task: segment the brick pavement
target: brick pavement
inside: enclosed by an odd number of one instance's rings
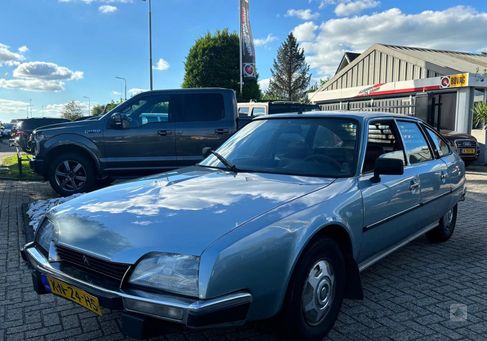
[[[337,323],[328,338],[333,340],[487,340],[487,174],[471,172],[468,176],[469,193],[465,202],[461,204],[455,234],[449,242],[442,244],[432,244],[422,237],[373,266],[362,274],[365,297],[363,301],[345,301]],[[47,184],[6,181],[0,181],[0,340],[54,340],[58,339],[81,340],[112,340],[125,338],[120,334],[119,313],[109,312],[100,318],[73,304],[50,295],[37,296],[32,289],[29,271],[21,260],[18,249],[24,242],[22,205],[37,199],[49,197],[54,195]],[[193,331],[167,325],[167,333],[159,339],[168,340],[274,340],[278,338],[266,322],[258,322],[240,328]],[[451,304],[464,304],[467,308],[467,319],[463,321],[451,321],[450,316]]]

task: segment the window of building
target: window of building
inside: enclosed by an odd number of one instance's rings
[[[433,156],[426,140],[418,125],[414,122],[398,121],[398,127],[403,139],[408,160],[410,164],[415,164],[427,161],[433,159]]]

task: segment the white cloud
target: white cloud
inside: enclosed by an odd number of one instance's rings
[[[116,96],[120,96],[122,94],[118,91],[113,90],[112,93],[112,95]]]
[[[72,71],[66,67],[60,66],[54,63],[44,62],[26,62],[18,65],[14,70],[12,79],[0,78],[0,88],[17,89],[35,91],[60,91],[64,90],[65,81],[74,80],[78,80],[83,78],[83,72],[79,71]]]
[[[128,90],[128,94],[129,92],[130,96],[134,96],[143,92],[149,91],[147,89],[137,88],[132,88]]]
[[[18,52],[22,54],[23,54],[29,51],[29,48],[26,46],[25,45],[21,46],[19,49],[18,47]]]
[[[296,17],[303,20],[312,20],[317,18],[321,15],[317,12],[313,13],[310,9],[289,9],[286,14],[286,16],[291,17]]]
[[[259,47],[260,46],[264,46],[273,42],[278,39],[277,38],[277,37],[270,33],[264,38],[260,38],[254,39],[254,42],[255,46]]]
[[[304,23],[299,25],[294,28],[292,32],[293,34],[299,42],[307,42],[311,41],[315,39],[315,32],[319,27],[315,24],[312,22],[306,22]]]
[[[116,12],[119,9],[115,6],[109,5],[103,5],[98,8],[99,12],[104,13],[102,14],[107,14]]]
[[[367,9],[374,8],[380,5],[380,2],[375,0],[356,0],[352,1],[343,1],[338,4],[335,9],[335,14],[338,16],[348,16],[352,15],[357,14]]]
[[[22,51],[20,51],[23,47],[19,48],[19,53],[17,52],[11,51],[9,46],[0,43],[0,66],[5,65],[12,66],[17,65],[22,61],[25,59],[25,58]]]
[[[66,67],[60,66],[54,63],[46,62],[40,62],[28,62],[20,64],[13,72],[13,76],[16,78],[30,79],[53,80],[78,80],[83,78],[83,72],[79,71],[72,71]]]
[[[317,70],[317,77],[325,77],[333,74],[344,52],[349,51],[361,52],[375,43],[416,46],[437,49],[449,49],[461,51],[475,51],[485,46],[485,38],[487,34],[487,12],[479,12],[472,8],[463,6],[459,6],[440,11],[426,11],[415,14],[407,14],[396,8],[373,14],[329,20],[321,24],[316,36],[309,42],[310,34],[303,34],[300,39],[307,55],[307,60],[313,69]],[[300,25],[298,31],[309,32]]]
[[[267,78],[265,79],[259,80],[258,83],[262,92],[266,92],[268,90],[271,78]]]
[[[27,112],[27,108],[30,104],[27,102],[20,101],[5,99],[0,99],[0,121],[4,122],[8,114],[10,116],[9,117],[13,115],[25,114]]]
[[[154,70],[163,71],[164,71],[170,68],[170,64],[165,60],[166,59],[160,58],[157,63],[153,67]]]

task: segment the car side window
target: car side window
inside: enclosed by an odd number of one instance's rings
[[[151,96],[143,97],[128,103],[121,111],[128,126],[127,128],[136,128],[153,123],[166,122],[170,121],[170,100],[168,96],[162,96],[155,95]]]
[[[403,138],[407,156],[410,164],[416,164],[427,161],[432,160],[433,156],[427,142],[425,137],[421,131],[418,125],[414,122],[398,121],[398,127]]]
[[[368,134],[368,138],[365,157],[363,166],[362,173],[372,172],[375,168],[375,163],[378,158],[388,158],[401,159],[405,164],[404,150],[394,121],[387,120],[389,121],[374,121],[369,123]]]
[[[249,107],[247,106],[243,106],[238,108],[238,113],[240,117],[245,117],[249,116]]]
[[[437,133],[431,129],[425,126],[423,126],[425,129],[434,145],[437,152],[440,157],[442,157],[450,154],[450,149],[447,143],[444,139],[440,137],[438,133]]]
[[[170,111],[175,114],[171,121],[176,122],[197,122],[218,121],[225,118],[225,112],[224,97],[220,94],[207,94],[202,93],[198,94],[180,94],[171,96],[175,99],[174,110]]]

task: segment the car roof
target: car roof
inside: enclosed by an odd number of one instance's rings
[[[407,119],[417,121],[421,121],[418,118],[399,114],[376,112],[336,111],[311,111],[309,112],[304,112],[301,114],[278,114],[261,116],[255,119],[257,120],[264,119],[295,118],[311,118],[309,117],[318,118],[350,118],[355,119],[359,121],[366,121],[377,118],[381,119],[394,118]]]

